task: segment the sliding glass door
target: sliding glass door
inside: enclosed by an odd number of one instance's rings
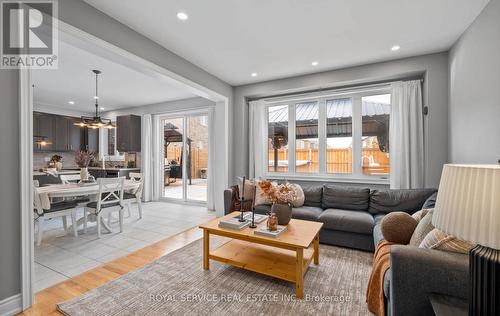
[[[170,199],[181,201],[189,201],[206,203],[207,199],[208,149],[209,151],[208,140],[209,140],[208,117],[207,113],[198,113],[200,114],[180,115],[169,117],[164,117],[161,121],[161,129],[163,145],[163,198]]]

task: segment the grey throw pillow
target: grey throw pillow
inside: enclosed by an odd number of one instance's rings
[[[428,211],[426,215],[418,222],[417,226],[414,231],[409,243],[409,245],[417,247],[420,245],[429,232],[433,230],[434,226],[432,225],[432,221],[433,209],[429,211]]]

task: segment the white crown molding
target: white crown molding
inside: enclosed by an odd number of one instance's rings
[[[21,294],[17,294],[17,295],[12,296],[0,301],[0,316],[9,316],[14,315],[22,311],[22,301]]]

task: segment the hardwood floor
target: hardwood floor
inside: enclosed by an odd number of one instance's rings
[[[103,285],[129,272],[141,267],[198,239],[202,237],[202,233],[201,229],[194,227],[172,237],[165,239],[120,258],[88,271],[74,277],[70,279],[43,290],[35,294],[35,303],[32,307],[17,315],[34,315],[38,316],[53,315],[63,315],[56,310],[56,304],[63,302],[78,296],[90,290]],[[200,261],[200,268],[202,264]]]

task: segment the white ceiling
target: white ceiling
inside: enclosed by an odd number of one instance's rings
[[[88,3],[232,85],[236,85],[357,65],[448,50],[490,0],[275,0],[271,1],[239,0],[219,0],[215,1],[197,0],[142,0],[84,0]],[[190,15],[187,21],[179,21],[176,15],[180,10]],[[397,43],[402,48],[394,53],[390,48]],[[319,66],[311,66],[311,61],[319,61]],[[249,76],[257,71],[258,77]]]
[[[117,109],[195,97],[196,96],[182,87],[174,85],[160,78],[132,68],[90,52],[91,48],[84,49],[60,40],[59,45],[59,66],[57,70],[33,70],[34,96],[35,106],[45,106],[61,108],[65,111],[73,111],[90,113],[94,111],[95,77],[91,70],[96,69],[103,71],[99,76],[99,104],[106,111]],[[67,104],[70,100],[74,101],[75,105]]]

